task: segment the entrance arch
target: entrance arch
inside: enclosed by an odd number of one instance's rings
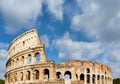
[[[71,72],[70,71],[66,71],[64,75],[64,78],[67,79],[71,79]]]
[[[49,70],[48,69],[44,69],[44,77],[45,79],[49,79]]]

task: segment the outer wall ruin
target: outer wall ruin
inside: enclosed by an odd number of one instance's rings
[[[112,75],[112,70],[107,66],[103,64],[97,62],[93,62],[82,60],[69,60],[68,63],[63,63],[57,64],[53,61],[51,60],[47,60],[46,55],[44,51],[44,44],[42,43],[36,30],[32,29],[22,34],[13,40],[9,46],[8,51],[8,57],[6,65],[5,84],[66,84],[64,83],[69,84],[113,84]]]

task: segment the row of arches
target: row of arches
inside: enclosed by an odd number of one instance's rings
[[[29,70],[25,72],[15,73],[14,75],[10,75],[10,73],[7,77],[8,83],[21,81],[28,80],[28,81],[31,80],[39,80],[40,78],[40,71],[39,70],[35,70],[32,72]],[[50,73],[48,69],[44,69],[43,73],[45,78],[48,79],[50,78],[50,75],[49,77]]]
[[[8,83],[11,82],[17,82],[26,80],[30,81],[28,80],[39,80],[41,78],[40,75],[41,74],[39,70],[37,69],[33,71],[29,70],[25,72],[15,73],[14,75],[10,75],[6,76],[8,77]],[[88,74],[80,73],[82,74],[75,74],[76,80],[85,82],[86,80],[86,83],[91,83],[96,84],[97,81],[97,83],[101,82],[103,84],[108,84],[106,83],[111,81],[113,80],[109,77],[107,77],[103,75]],[[72,79],[73,77],[72,78],[73,75],[71,71],[66,71],[63,73],[59,71],[57,71],[56,74],[56,78],[54,79],[58,78],[56,79]],[[42,72],[43,76],[42,74],[42,79],[46,79],[49,80],[50,79],[50,75],[51,73],[49,69],[44,69]]]
[[[17,65],[29,64],[33,62],[39,62],[40,60],[40,53],[38,52],[37,51],[33,57],[32,54],[28,54],[27,56],[22,56],[17,58],[10,61],[9,62],[7,66],[7,70],[9,67],[13,67],[15,65],[19,66]]]
[[[113,80],[109,77],[106,77],[103,75],[87,74],[82,73],[79,75],[76,74],[76,78],[77,80],[85,82],[86,80],[86,83],[91,83],[96,84],[96,82],[99,83],[101,82],[103,84],[107,84],[107,83],[112,81]],[[72,75],[70,71],[66,71],[64,74],[64,79],[71,79],[72,77]],[[56,74],[58,79],[62,79],[62,73],[61,72],[57,72]]]

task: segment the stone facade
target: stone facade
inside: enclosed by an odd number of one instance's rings
[[[107,66],[103,64],[97,62],[93,62],[82,60],[69,60],[68,63],[63,63],[57,64],[52,60],[47,60],[46,55],[44,51],[45,46],[44,45],[41,41],[37,32],[35,31],[37,30],[32,29],[22,34],[12,41],[8,49],[8,57],[6,65],[6,72],[5,76],[6,80],[5,79],[5,84],[112,84],[112,70]]]

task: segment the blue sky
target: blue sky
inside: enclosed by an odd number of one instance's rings
[[[13,0],[7,1],[9,0],[0,0],[0,64],[2,68],[0,68],[0,78],[4,78],[5,68],[5,63],[7,59],[7,48],[11,41],[20,34],[30,29],[35,28],[38,32],[42,41],[43,42],[44,42],[46,46],[45,50],[47,58],[51,60],[53,60],[57,63],[71,59],[80,59],[99,62],[105,64],[109,66],[113,69],[113,77],[115,78],[120,77],[120,40],[119,35],[120,37],[120,4],[119,6],[120,1],[118,0],[64,0],[18,0],[20,1]]]

